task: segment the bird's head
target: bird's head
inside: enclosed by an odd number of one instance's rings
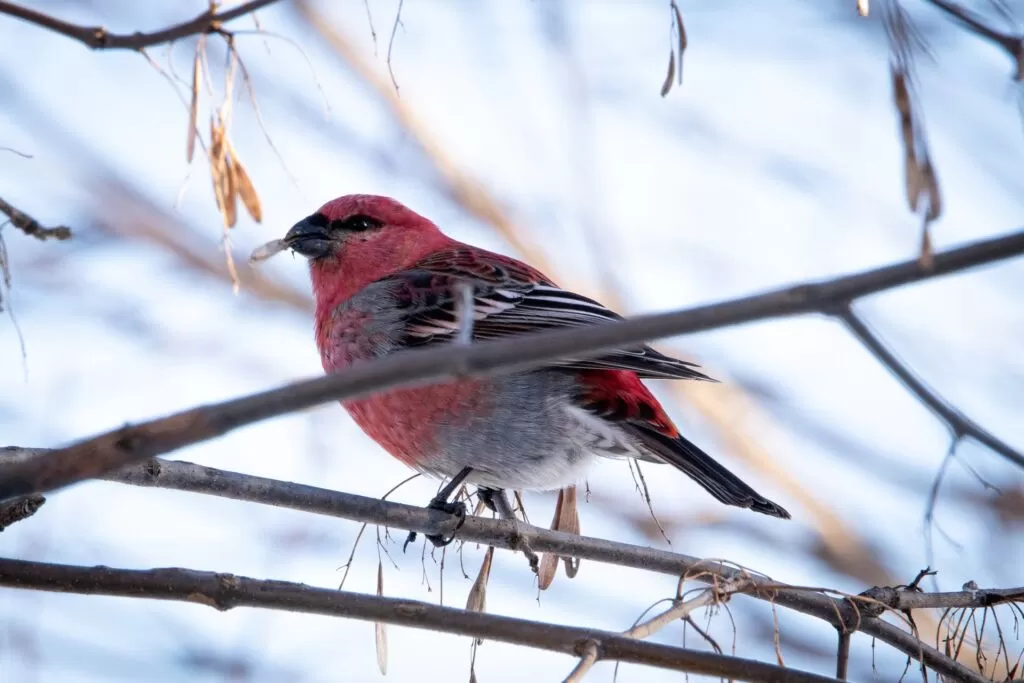
[[[428,239],[438,232],[437,227],[427,219],[389,197],[370,195],[346,195],[328,202],[314,213],[295,224],[284,238],[286,246],[313,262],[344,258],[348,252],[357,251],[367,245],[387,244],[393,246],[409,241]]]
[[[431,253],[452,243],[432,222],[392,198],[373,195],[346,195],[328,202],[314,213],[298,222],[289,230],[284,239],[285,246],[309,260],[314,292],[319,304],[326,298],[332,303],[345,299],[369,283],[406,268]]]

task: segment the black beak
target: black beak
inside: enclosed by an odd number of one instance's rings
[[[314,214],[296,223],[289,231],[284,238],[287,247],[310,259],[318,258],[328,253],[331,249],[332,241],[328,232],[326,218],[320,214]]]

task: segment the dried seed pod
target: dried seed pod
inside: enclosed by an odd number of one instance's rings
[[[193,69],[191,101],[189,111],[189,126],[186,143],[186,157],[188,162],[191,163],[193,158],[196,139],[198,134],[197,125],[198,108],[199,96],[202,80],[200,64],[200,57],[201,47],[197,46],[194,59]]]
[[[387,645],[386,628],[384,622],[375,622],[375,642],[377,662],[381,675],[386,675],[387,665]],[[383,597],[383,581],[382,564],[379,560],[378,568],[377,587],[377,597]]]
[[[288,248],[288,246],[284,240],[279,239],[275,239],[260,246],[253,250],[249,259],[250,263],[254,264],[268,259],[280,252]]]

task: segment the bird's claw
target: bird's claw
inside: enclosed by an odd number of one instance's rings
[[[427,508],[455,516],[458,520],[456,525],[447,539],[440,535],[425,535],[425,538],[438,548],[448,546],[455,538],[456,532],[464,525],[467,515],[467,508],[464,502],[458,501],[450,502],[443,499],[435,498],[428,503]],[[414,531],[410,531],[403,546],[403,553],[409,544],[415,541],[418,534]]]
[[[435,498],[430,501],[427,506],[428,509],[437,510],[448,514],[457,516],[464,519],[467,513],[467,508],[464,502],[460,501],[454,501],[450,502],[442,499]]]
[[[456,533],[465,523],[467,515],[467,506],[461,501],[457,501],[451,502],[439,499],[434,499],[427,505],[428,509],[434,509],[456,517],[457,519],[457,524],[452,530],[451,534],[446,540],[443,536],[437,535],[425,535],[426,539],[431,542],[434,546],[439,548],[449,545],[455,538]]]

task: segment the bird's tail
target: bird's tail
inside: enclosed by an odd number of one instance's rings
[[[785,509],[761,495],[683,436],[671,437],[660,433],[655,429],[633,423],[628,428],[652,455],[674,466],[688,475],[722,503],[752,510],[767,515],[787,519],[792,517]]]

